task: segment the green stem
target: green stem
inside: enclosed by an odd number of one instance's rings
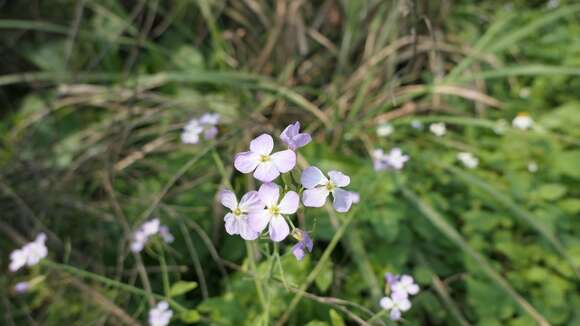
[[[245,241],[247,253],[249,258],[250,268],[253,275],[255,275],[254,279],[255,285],[259,300],[262,306],[262,309],[266,317],[266,326],[268,323],[268,305],[265,298],[262,287],[262,283],[260,278],[257,272],[256,264],[256,260],[254,254],[253,248],[252,247],[252,243],[249,241]]]

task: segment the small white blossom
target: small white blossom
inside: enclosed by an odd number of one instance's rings
[[[380,137],[386,137],[390,135],[394,132],[394,128],[391,124],[387,123],[384,123],[384,124],[379,125],[376,130],[377,135]]]
[[[530,162],[527,167],[529,172],[532,173],[534,173],[538,171],[538,164],[535,162]]]
[[[198,119],[193,119],[188,122],[184,127],[181,137],[182,142],[186,144],[197,144],[200,139],[200,135],[203,133],[205,140],[214,139],[218,132],[218,128],[216,127],[218,124],[221,116],[217,113],[205,113]]]
[[[393,292],[390,297],[383,297],[380,301],[380,306],[384,309],[390,311],[390,319],[395,321],[400,319],[402,312],[408,311],[411,307],[411,303],[409,300],[407,295],[405,295],[401,292]]]
[[[142,224],[133,234],[130,246],[131,251],[135,252],[139,252],[143,250],[144,246],[146,245],[150,238],[158,234],[159,234],[166,243],[170,243],[173,242],[174,238],[170,232],[168,227],[161,224],[158,218],[155,218],[151,220]]]
[[[466,152],[461,152],[457,154],[457,159],[466,167],[470,169],[472,169],[478,166],[479,161],[472,153]]]
[[[446,127],[445,123],[441,122],[442,123],[435,123],[431,124],[429,128],[432,133],[437,136],[440,137],[446,134]]]
[[[374,168],[376,171],[380,171],[388,169],[391,170],[401,170],[409,159],[409,156],[404,154],[400,148],[394,148],[387,154],[381,149],[374,149],[372,155]]]
[[[394,293],[397,292],[404,296],[413,295],[417,294],[420,290],[419,286],[415,283],[413,277],[408,275],[403,275],[393,284],[392,284],[391,288]]]
[[[526,87],[522,88],[519,92],[519,96],[522,98],[528,98],[530,96],[531,92],[529,88]]]
[[[526,130],[532,128],[534,123],[533,119],[526,113],[519,113],[514,119],[512,122],[512,126],[519,129],[524,130]]]
[[[157,306],[149,311],[149,316],[148,320],[150,326],[165,326],[169,324],[173,314],[172,310],[169,307],[168,302],[162,301],[157,304]]]
[[[40,233],[33,242],[27,244],[21,248],[13,251],[10,256],[11,263],[9,267],[10,271],[14,272],[25,266],[32,266],[37,264],[41,260],[46,257],[48,252],[45,243],[46,239],[46,235],[44,233]]]

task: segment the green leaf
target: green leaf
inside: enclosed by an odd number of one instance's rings
[[[580,179],[580,169],[578,166],[578,162],[580,162],[580,150],[576,150],[570,151],[563,152],[556,157],[555,164],[555,169],[556,171],[574,178]]]
[[[546,184],[541,186],[538,190],[539,195],[543,198],[547,200],[556,200],[560,198],[565,195],[566,191],[566,187],[560,184]]]
[[[194,309],[181,313],[180,318],[184,323],[190,324],[198,322],[201,318],[201,317],[198,311]]]
[[[334,310],[335,309],[330,309],[329,313],[331,321],[332,326],[345,326],[345,323],[341,315]]]
[[[329,288],[332,283],[333,277],[333,273],[332,264],[329,262],[324,265],[319,275],[316,277],[315,282],[316,285],[321,292],[326,292]]]
[[[181,281],[174,283],[169,291],[169,296],[172,297],[182,295],[193,290],[198,286],[197,282],[192,282]]]

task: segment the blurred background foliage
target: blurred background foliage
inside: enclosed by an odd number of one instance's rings
[[[289,253],[290,242],[281,247],[283,273],[268,260],[260,259],[256,276],[250,273],[243,240],[224,234],[222,209],[215,194],[229,180],[238,194],[254,186],[251,179],[233,172],[232,156],[263,130],[276,134],[290,122],[300,120],[315,141],[301,151],[301,162],[344,171],[352,177],[351,189],[362,193],[355,217],[287,322],[292,325],[345,325],[367,320],[377,311],[385,271],[415,275],[423,290],[405,316],[405,324],[526,325],[537,323],[580,326],[580,188],[580,6],[573,1],[371,0],[278,1],[30,0],[0,2],[0,232],[0,265],[5,272],[9,252],[41,230],[49,235],[50,259],[143,288],[142,268],[154,292],[164,293],[164,275],[174,285],[199,284],[174,298],[190,309],[189,318],[174,318],[174,324],[190,322],[225,325],[257,325],[264,311],[256,297],[255,277],[268,279],[269,321],[280,320],[299,287],[303,285],[345,219],[319,208],[298,212],[298,224],[313,233],[315,252],[300,263]],[[0,324],[89,325],[145,323],[148,305],[145,299],[114,287],[61,270],[38,267],[27,273],[0,273]],[[137,261],[127,250],[131,230],[151,216],[159,216],[177,238],[173,244],[148,248]],[[188,120],[210,110],[224,117],[218,140],[191,146],[180,143],[179,132]],[[412,159],[401,173],[374,173],[369,153],[372,149],[400,146]],[[525,132],[508,126],[518,112],[529,112],[538,126]],[[458,150],[472,152],[481,160],[478,168],[469,171],[455,161]],[[13,283],[39,276],[35,289],[20,297],[12,292]],[[430,122],[446,122],[449,133],[437,138],[426,130]],[[386,121],[394,125],[396,131],[387,138],[376,136],[375,128]],[[410,127],[412,119],[423,122],[423,131]],[[273,250],[261,242],[257,255]],[[537,164],[537,172],[528,171],[529,163]]]

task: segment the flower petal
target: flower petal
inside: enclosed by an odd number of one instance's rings
[[[279,172],[285,173],[293,169],[296,163],[296,153],[291,150],[285,150],[283,151],[277,152],[271,155],[271,162],[275,165]]]
[[[252,152],[241,152],[236,155],[234,161],[234,165],[237,170],[243,173],[249,173],[256,169],[256,168],[260,162],[260,155]]]
[[[312,189],[308,189],[303,192],[302,203],[303,201],[304,206],[309,207],[322,207],[324,204],[330,192],[324,187],[319,187]]]
[[[250,151],[255,153],[264,155],[268,155],[272,152],[273,148],[273,139],[270,135],[266,134],[262,134],[250,142]]]
[[[239,225],[238,221],[235,216],[231,213],[229,213],[225,215],[224,219],[226,232],[231,235],[239,234]]]
[[[270,215],[268,211],[269,210],[263,210],[259,211],[254,211],[249,213],[247,217],[247,221],[250,228],[255,232],[261,233],[266,227],[268,224],[270,220]]]
[[[252,211],[265,209],[264,208],[264,204],[261,200],[259,196],[257,191],[251,191],[245,194],[244,194],[240,201],[239,206],[240,209],[245,213]]]
[[[265,183],[258,189],[258,194],[262,202],[268,207],[270,207],[277,204],[278,203],[280,187],[277,184],[273,183]]]
[[[314,166],[310,166],[303,171],[301,177],[301,182],[304,187],[308,189],[314,188],[316,186],[325,184],[328,180],[323,174],[320,169]]]
[[[248,219],[239,222],[239,233],[241,237],[245,240],[256,240],[261,232],[257,232],[253,230],[253,229],[249,224]]]
[[[397,300],[397,305],[400,310],[403,311],[408,311],[411,307],[411,302],[407,299],[403,299],[398,301]]]
[[[298,243],[292,247],[292,253],[296,258],[299,261],[303,259],[305,255],[305,252],[302,243]]]
[[[342,213],[347,212],[350,208],[352,204],[352,198],[351,193],[347,191],[339,188],[337,188],[333,191],[333,196],[334,198],[333,202],[333,206],[337,212],[341,212]]]
[[[420,289],[418,285],[416,284],[412,284],[407,287],[407,292],[412,295],[414,295],[418,293]]]
[[[280,137],[284,142],[288,144],[288,141],[292,139],[296,134],[297,136],[300,127],[300,123],[298,121],[294,123],[287,126],[282,132],[280,136]]]
[[[382,308],[386,310],[391,310],[394,305],[393,301],[388,297],[383,297],[380,301],[379,303]]]
[[[277,178],[278,177],[280,173],[275,165],[270,161],[262,163],[261,163],[257,166],[256,170],[253,175],[258,180],[264,182],[270,182]]]
[[[401,316],[401,311],[398,309],[395,309],[391,310],[389,318],[394,321],[400,320]]]
[[[231,190],[225,189],[220,192],[219,196],[221,204],[226,207],[233,211],[234,210],[235,210],[238,204],[235,193],[234,194]]]
[[[312,138],[310,134],[306,133],[302,133],[295,136],[293,142],[294,140],[294,146],[297,148],[302,147],[306,145],[311,142]]]
[[[282,214],[293,214],[297,211],[299,203],[299,196],[296,192],[292,191],[288,191],[280,202],[278,206]]]
[[[343,187],[347,186],[350,182],[350,177],[339,171],[336,171],[332,170],[334,171],[329,171],[328,174],[331,180],[335,185],[339,187]]]
[[[286,221],[281,215],[277,215],[271,219],[269,229],[270,238],[275,242],[279,242],[283,240],[288,236],[289,232],[289,227]]]

